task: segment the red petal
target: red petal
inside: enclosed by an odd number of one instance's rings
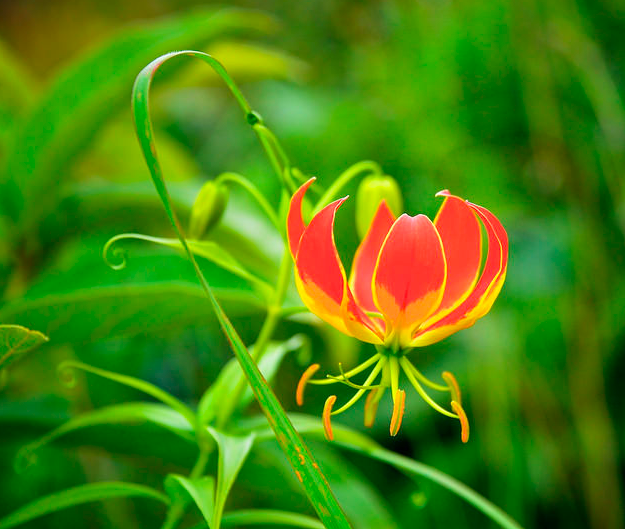
[[[438,308],[443,295],[446,273],[445,260],[441,240],[432,222],[424,214],[413,217],[404,214],[397,219],[391,228],[381,248],[374,274],[374,301],[391,327],[403,335],[422,322]],[[400,338],[401,343],[405,342],[405,338]]]
[[[474,324],[476,320],[485,315],[491,308],[502,287],[507,268],[508,252],[508,238],[505,230],[497,218],[485,208],[474,204],[468,203],[482,221],[486,229],[488,238],[488,253],[482,274],[475,288],[462,304],[440,320],[415,334],[412,346],[425,346],[440,340],[459,330],[469,327]]]
[[[310,185],[317,179],[313,177],[303,184],[295,193],[291,199],[287,219],[287,235],[290,251],[294,259],[297,254],[300,240],[306,228],[302,216],[301,210],[303,198]]]
[[[377,308],[373,300],[372,285],[373,274],[380,249],[388,232],[395,221],[395,217],[384,200],[380,204],[367,233],[355,253],[349,284],[359,305],[366,311],[377,312]]]
[[[346,282],[344,269],[335,246],[333,231],[334,220],[336,211],[346,198],[342,198],[325,207],[313,218],[301,237],[296,258],[296,284],[303,301],[310,310],[318,316],[343,332],[373,343],[380,343],[381,339],[374,330],[375,326],[356,304]]]
[[[439,319],[461,304],[472,291],[478,279],[481,263],[481,233],[480,224],[475,214],[466,202],[460,198],[452,195],[447,191],[442,191],[436,195],[446,197],[434,221],[437,230],[442,240],[447,268],[447,278],[442,302],[437,311],[432,315],[431,320]]]

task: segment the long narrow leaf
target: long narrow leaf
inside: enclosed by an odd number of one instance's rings
[[[156,399],[159,400],[179,413],[191,424],[195,424],[195,416],[192,410],[180,400],[174,397],[165,391],[150,383],[136,378],[109,371],[78,362],[69,360],[62,363],[58,366],[59,375],[70,385],[75,382],[73,370],[79,369],[133,388],[151,396]]]
[[[149,89],[154,74],[161,65],[170,59],[185,56],[199,58],[213,68],[224,80],[247,116],[251,116],[251,108],[221,64],[208,54],[191,51],[183,51],[167,54],[157,59],[144,68],[137,78],[133,91],[133,112],[139,141],[154,183],[170,220],[192,264],[223,330],[227,337],[259,404],[272,428],[281,447],[301,482],[312,504],[325,526],[331,529],[350,527],[348,522],[311,453],[293,426],[272,390],[265,380],[233,326],[214,295],[188,246],[176,215],[172,207],[168,192],[157,156],[149,110]]]
[[[140,402],[128,402],[122,404],[109,406],[85,413],[66,422],[35,441],[24,446],[18,453],[16,457],[16,467],[21,468],[33,461],[36,451],[60,437],[80,429],[106,424],[118,424],[150,422],[173,432],[185,439],[194,442],[193,425],[182,415],[170,407],[161,404]]]
[[[225,513],[221,524],[225,527],[234,527],[254,525],[283,525],[308,529],[323,529],[324,525],[319,521],[308,516],[285,511],[273,510],[242,510]]]
[[[213,529],[219,529],[222,514],[227,498],[236,478],[252,447],[254,440],[253,434],[242,437],[229,435],[211,428],[208,429],[217,443],[219,450],[218,475],[213,518]]]
[[[520,525],[501,509],[475,491],[451,476],[432,467],[393,452],[382,447],[371,438],[355,430],[337,424],[332,426],[336,444],[344,448],[388,464],[403,472],[412,478],[416,476],[427,479],[434,482],[465,500],[502,527],[506,529],[521,529]],[[324,431],[318,418],[297,414],[291,414],[291,419],[301,433],[324,439]],[[241,422],[241,426],[246,425],[241,431],[255,431],[257,442],[274,438],[272,432],[263,425],[262,416]]]
[[[17,510],[0,520],[0,529],[9,529],[51,513],[57,512],[66,508],[86,503],[120,497],[140,497],[157,500],[165,504],[169,503],[167,496],[149,487],[136,484],[120,482],[100,482],[79,486],[46,496],[38,499]]]

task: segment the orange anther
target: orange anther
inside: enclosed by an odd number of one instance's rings
[[[331,425],[331,416],[332,408],[337,398],[336,395],[332,395],[327,398],[324,406],[323,413],[323,424],[325,436],[328,441],[333,441],[334,438]]]
[[[451,406],[455,413],[457,414],[461,424],[461,439],[463,443],[467,443],[469,438],[469,424],[467,416],[462,407],[458,402],[452,400]]]
[[[447,371],[442,373],[442,377],[445,381],[449,387],[452,395],[452,400],[457,402],[460,406],[462,402],[461,397],[461,392],[458,384],[453,374]]]
[[[299,406],[302,406],[304,401],[304,392],[306,385],[309,380],[321,366],[318,364],[313,364],[307,368],[302,375],[298,383],[296,391],[296,401]]]
[[[379,403],[379,399],[376,399],[379,389],[375,388],[369,392],[365,402],[364,411],[364,423],[365,427],[369,428],[373,425],[376,415]]]
[[[393,412],[391,420],[390,429],[390,436],[396,436],[400,428],[402,421],[405,409],[405,390],[398,389],[395,395]]]

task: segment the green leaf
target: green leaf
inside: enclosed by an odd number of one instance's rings
[[[257,364],[266,381],[271,383],[274,379],[282,362],[287,354],[295,352],[301,349],[310,348],[310,340],[306,335],[298,334],[283,342],[274,342],[269,344],[265,353]],[[252,402],[254,398],[253,392],[248,385],[241,397],[239,403],[239,408],[242,409]]]
[[[195,240],[188,240],[190,250],[196,255],[202,257],[214,263],[218,266],[234,274],[250,283],[268,300],[273,291],[272,287],[262,280],[253,275],[240,265],[236,259],[222,247],[216,243],[211,241]],[[178,239],[164,238],[154,237],[146,235],[134,233],[126,233],[112,237],[106,244],[103,251],[104,258],[108,261],[107,253],[116,242],[123,240],[141,240],[181,250],[183,250],[182,245]],[[122,269],[125,265],[125,260],[123,263],[110,265],[115,269]]]
[[[336,445],[388,464],[407,474],[411,478],[417,477],[424,478],[436,483],[451,492],[462,498],[482,512],[494,522],[507,529],[521,529],[520,525],[501,509],[470,488],[454,478],[434,468],[404,456],[395,453],[382,447],[369,437],[355,430],[336,424],[333,429]],[[300,432],[320,438],[324,438],[323,428],[320,419],[304,415],[294,414],[290,416]],[[241,421],[240,427],[247,423],[247,431],[255,431],[258,442],[273,438],[272,432],[263,425],[261,416],[245,421]]]
[[[234,511],[224,514],[222,521],[223,527],[257,525],[283,525],[308,529],[323,529],[324,525],[319,520],[300,514],[277,510],[241,510],[239,511]]]
[[[135,389],[153,397],[173,409],[185,418],[189,424],[195,424],[195,415],[191,409],[181,401],[165,391],[150,383],[130,376],[112,372],[75,361],[68,360],[59,364],[58,369],[59,374],[67,385],[71,386],[75,384],[75,375],[74,370],[81,370]]]
[[[212,529],[219,529],[220,523],[226,500],[239,472],[251,449],[254,441],[254,434],[243,437],[229,435],[209,427],[208,430],[217,443],[219,451],[218,474],[213,517],[213,525]]]
[[[168,60],[182,56],[196,57],[205,62],[220,75],[238,102],[246,117],[250,116],[251,108],[221,64],[211,56],[200,52],[185,51],[167,54],[154,61],[144,68],[138,76],[133,89],[133,112],[139,141],[154,183],[161,199],[168,217],[177,234],[198,277],[222,328],[228,339],[232,349],[241,366],[258,402],[274,432],[279,444],[294,470],[300,478],[306,493],[324,525],[330,529],[350,527],[348,522],[311,453],[291,423],[285,411],[264,378],[220,304],[202,272],[189,248],[170,200],[156,152],[153,136],[153,130],[149,113],[149,90],[152,79],[157,69]],[[254,114],[254,121],[259,118]]]
[[[170,497],[174,500],[180,498],[184,500],[184,503],[187,503],[185,496],[189,496],[193,501],[200,511],[206,522],[209,528],[213,529],[213,514],[215,507],[214,499],[215,497],[215,488],[214,479],[211,475],[195,479],[191,479],[180,475],[167,475],[165,482],[165,487]]]
[[[247,510],[232,511],[224,514],[222,521],[222,527],[235,527],[259,525],[282,525],[307,529],[324,529],[324,525],[320,521],[308,516],[286,511],[265,509],[251,509]],[[203,529],[208,526],[204,523],[200,523],[190,529]]]
[[[132,483],[116,482],[101,482],[79,486],[46,496],[38,499],[17,510],[0,520],[0,529],[8,529],[66,508],[91,502],[121,497],[139,497],[157,500],[165,504],[169,503],[167,496],[149,487]]]
[[[153,229],[155,215],[162,215],[162,206],[151,182],[114,183],[89,181],[76,183],[64,187],[64,195],[63,204],[77,224],[86,229],[113,231],[117,225],[111,227],[111,219],[124,219],[130,210],[133,214],[132,219],[134,223],[149,219],[145,224],[145,229]],[[234,192],[229,201],[225,214],[220,223],[210,232],[210,240],[218,244],[247,269],[262,278],[274,278],[279,270],[275,262],[279,260],[283,247],[281,237],[263,226],[268,224],[260,214],[250,209]],[[192,182],[171,182],[170,187],[171,199],[182,217],[187,217],[201,184],[193,180]],[[57,236],[65,229],[64,225],[52,231],[52,237]]]
[[[101,259],[100,248],[87,248],[84,254],[73,253],[67,257],[72,261],[68,267],[58,266],[41,275],[23,296],[8,302],[0,310],[0,322],[19,323],[44,330],[56,344],[67,342],[77,344],[105,339],[114,336],[156,332],[162,329],[193,325],[206,324],[204,292],[194,279],[186,258],[176,255],[150,252],[139,256],[133,253],[125,270],[117,272],[109,268]],[[260,313],[264,305],[245,282],[207,262],[206,271],[217,286],[216,295],[234,314],[242,316]]]
[[[77,430],[104,424],[137,423],[150,422],[171,431],[189,441],[194,442],[193,425],[181,414],[170,407],[161,404],[140,402],[130,402],[121,404],[109,406],[88,412],[72,419],[51,431],[37,440],[24,446],[18,453],[16,457],[16,467],[20,469],[34,461],[36,451],[62,436]]]
[[[48,337],[37,331],[33,331],[24,327],[17,325],[2,324],[0,327],[0,370],[24,356],[25,354],[49,340]]]
[[[244,375],[236,358],[232,358],[222,369],[214,383],[206,390],[198,405],[198,412],[199,420],[204,424],[211,422],[218,414],[223,402],[231,392],[233,387],[236,387]],[[258,363],[259,369],[269,384],[273,380],[282,361],[287,354],[308,345],[308,340],[306,336],[297,334],[285,342],[269,343],[267,350]],[[239,401],[238,408],[243,410],[254,398],[251,388],[247,386]]]
[[[136,71],[152,59],[170,50],[204,45],[216,38],[238,33],[267,32],[275,27],[273,20],[259,12],[230,9],[218,11],[211,9],[198,9],[190,13],[128,28],[116,35],[98,49],[79,58],[57,77],[56,81],[37,105],[16,135],[1,182],[7,185],[0,194],[6,205],[5,209],[12,218],[24,220],[33,224],[53,207],[59,179],[65,174],[80,151],[88,145],[101,126],[126,105]]]

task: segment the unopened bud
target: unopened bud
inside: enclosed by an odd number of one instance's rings
[[[208,233],[220,220],[226,207],[228,200],[228,189],[226,186],[217,184],[213,181],[208,181],[203,186],[199,192],[192,207],[189,224],[188,234],[190,239],[200,239]]]
[[[400,189],[397,183],[392,177],[385,175],[370,175],[363,179],[358,188],[356,196],[356,226],[358,234],[361,239],[365,236],[369,228],[373,218],[382,200],[385,200],[388,206],[396,217],[403,211],[403,201]]]

